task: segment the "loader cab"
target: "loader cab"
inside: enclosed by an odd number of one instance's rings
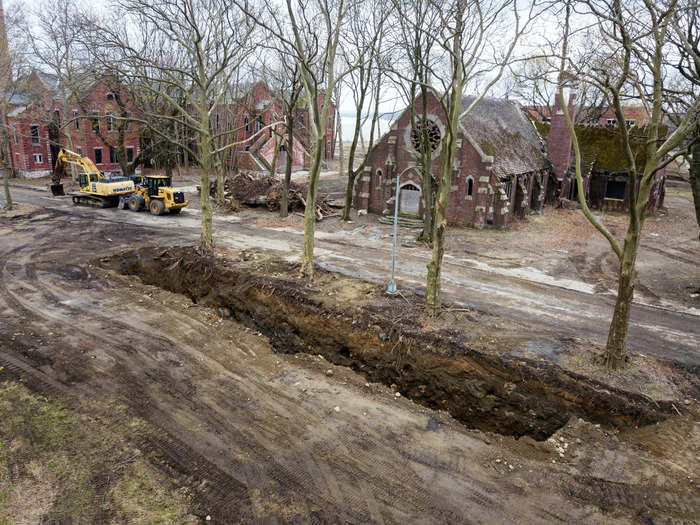
[[[159,175],[160,176],[148,176],[145,178],[145,182],[149,197],[150,196],[157,196],[159,192],[159,188],[163,187],[167,187],[171,186],[171,177]]]

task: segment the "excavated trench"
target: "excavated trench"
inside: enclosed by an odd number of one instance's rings
[[[650,424],[664,419],[671,414],[671,403],[652,402],[640,395],[620,390],[562,369],[556,365],[512,355],[482,352],[469,347],[461,333],[455,330],[426,331],[421,329],[419,322],[411,323],[410,309],[415,309],[416,322],[422,308],[407,301],[401,306],[408,312],[401,323],[396,323],[395,306],[387,306],[379,291],[376,300],[359,308],[351,308],[341,300],[333,304],[319,298],[319,288],[297,280],[294,265],[280,261],[270,261],[257,265],[248,262],[200,255],[193,247],[149,248],[127,252],[99,262],[103,267],[139,277],[143,282],[185,295],[199,304],[225,309],[237,321],[266,335],[278,352],[319,354],[332,363],[351,367],[372,381],[395,385],[402,395],[428,407],[445,410],[467,427],[516,436],[527,435],[538,440],[546,439],[575,415],[590,421],[617,428]]]

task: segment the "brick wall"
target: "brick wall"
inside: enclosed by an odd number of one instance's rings
[[[506,186],[491,172],[492,158],[483,155],[461,132],[458,137],[455,166],[451,178],[451,188],[448,210],[448,223],[461,224],[480,228],[490,223],[498,227],[506,227],[513,215],[524,216],[533,206],[533,178],[541,174],[524,174],[512,178],[512,183]],[[416,166],[419,160],[410,138],[410,113],[406,110],[392,126],[389,132],[383,136],[370,153],[366,169],[356,180],[355,191],[355,208],[373,213],[393,214],[396,176],[411,166]],[[429,94],[428,118],[437,123],[443,136],[445,118],[440,106],[433,96]],[[401,175],[399,183],[401,187],[410,182],[422,190],[422,178],[417,169],[411,169]],[[542,208],[547,177],[543,174],[543,180],[534,199],[537,210]],[[434,176],[439,176],[440,158],[438,148],[432,159],[431,171]],[[516,203],[516,194],[519,183],[525,189]],[[417,216],[423,216],[422,196]]]

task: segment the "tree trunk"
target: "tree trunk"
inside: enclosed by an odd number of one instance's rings
[[[218,206],[223,206],[224,202],[224,192],[223,169],[221,159],[219,154],[214,154],[214,166],[216,177],[217,186],[216,187],[216,202]]]
[[[618,278],[618,292],[609,331],[606,347],[606,366],[610,369],[618,369],[626,360],[626,347],[630,310],[633,298],[634,284],[637,273],[635,268],[638,240],[638,235],[631,234],[626,240]]]
[[[694,203],[697,224],[700,229],[700,140],[692,146],[689,174],[690,182]],[[696,126],[696,138],[699,132]],[[700,231],[698,237],[700,240]]]
[[[339,174],[342,174],[344,169],[344,147],[342,137],[342,127],[341,118],[338,110],[336,113],[336,127],[337,135],[336,139],[339,147]],[[335,103],[339,103],[337,99]]]
[[[301,275],[310,281],[313,279],[314,267],[313,253],[314,249],[315,222],[316,218],[315,213],[315,205],[316,191],[322,163],[322,154],[324,150],[325,142],[325,136],[317,132],[315,139],[314,155],[309,176],[309,185],[307,193],[304,220],[304,233],[303,248],[301,268]],[[322,114],[321,125],[325,127],[326,115],[325,110]]]
[[[356,178],[356,174],[350,166],[348,170],[348,175],[345,193],[345,202],[342,217],[342,221],[349,221],[351,217],[350,216],[350,212],[352,204],[353,193],[354,183]]]
[[[435,203],[432,236],[433,245],[431,262],[427,265],[428,271],[426,289],[426,312],[431,316],[435,317],[439,315],[441,310],[441,268],[444,252],[444,236],[447,224],[447,216],[451,185],[451,176],[456,150],[456,135],[458,127],[459,105],[461,94],[461,81],[452,96],[449,117],[449,121],[446,126],[447,132],[443,142],[443,150],[441,154],[440,178],[438,182],[437,197]]]
[[[279,154],[280,144],[277,136],[275,133],[274,140],[274,145],[273,156],[271,164],[270,173],[270,177],[276,178],[278,158]]]
[[[444,235],[446,230],[448,213],[448,207],[451,188],[451,178],[456,152],[456,142],[459,126],[460,106],[464,80],[461,39],[464,8],[464,2],[458,2],[456,22],[454,34],[452,63],[453,67],[450,97],[440,162],[440,178],[438,182],[437,196],[435,204],[433,226],[433,242],[432,259],[427,266],[428,272],[426,286],[426,313],[430,316],[435,317],[439,315],[441,310],[441,268],[444,252]]]
[[[11,167],[11,149],[9,146],[9,139],[7,134],[7,130],[4,106],[0,122],[0,139],[2,142],[2,153],[4,169],[3,182],[5,197],[5,205],[6,209],[11,210],[13,206],[10,190],[9,181],[10,175],[12,172]]]
[[[426,85],[421,85],[422,109],[421,122],[423,126],[420,141],[421,145],[420,166],[422,178],[423,220],[423,230],[420,235],[419,240],[427,244],[431,244],[433,240],[433,205],[434,185],[431,172],[432,164],[432,152],[427,136],[427,131],[425,126],[427,121],[427,101],[428,91]]]
[[[213,247],[212,234],[212,213],[209,192],[209,175],[212,165],[212,159],[211,148],[212,142],[210,134],[207,131],[209,128],[208,114],[206,101],[202,101],[200,129],[200,146],[201,150],[200,169],[200,177],[201,219],[201,227],[200,248],[204,250],[209,250]]]
[[[285,168],[285,174],[282,195],[280,205],[280,217],[285,218],[288,216],[288,197],[292,171],[293,157],[293,129],[294,119],[293,112],[291,109],[287,116],[287,160]]]

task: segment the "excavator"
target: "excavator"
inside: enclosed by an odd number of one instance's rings
[[[61,149],[57,157],[52,178],[51,192],[55,195],[65,195],[64,189],[61,180],[65,173],[68,166],[75,166],[79,169],[78,178],[79,191],[70,193],[74,205],[83,205],[102,208],[118,205],[120,197],[131,194],[135,191],[134,181],[126,177],[105,177],[90,159],[79,154],[66,149]]]
[[[171,177],[164,175],[146,175],[142,176],[134,176],[130,179],[135,182],[135,187],[132,194],[124,195],[120,196],[118,207],[125,210],[127,207],[133,211],[139,211],[144,208],[148,209],[152,215],[161,215],[167,212],[171,214],[176,214],[180,213],[182,209],[188,205],[188,201],[184,197],[184,193],[180,191],[176,191],[172,186],[172,181]]]

